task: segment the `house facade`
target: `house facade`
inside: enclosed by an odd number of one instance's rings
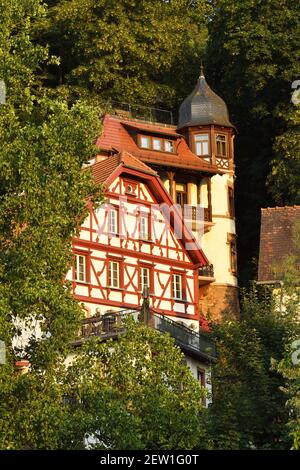
[[[107,337],[121,328],[120,317],[128,313],[137,317],[146,297],[150,310],[152,326],[163,332],[169,332],[183,351],[194,376],[209,389],[209,366],[216,358],[215,346],[202,332],[208,328],[208,318],[221,319],[225,311],[237,317],[239,312],[238,301],[235,219],[234,214],[234,159],[233,146],[235,130],[230,122],[226,103],[209,88],[202,70],[196,88],[180,107],[178,125],[146,120],[120,109],[104,114],[102,133],[97,142],[100,153],[88,163],[96,182],[103,186],[106,201],[97,209],[90,204],[89,215],[82,225],[78,236],[73,239],[74,265],[68,274],[75,298],[84,303],[87,313],[82,334],[99,334]]]

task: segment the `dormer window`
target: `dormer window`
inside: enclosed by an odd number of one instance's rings
[[[145,136],[141,136],[140,139],[140,144],[142,148],[150,149],[148,148],[152,147],[150,146],[151,140],[150,142],[150,137]]]
[[[174,151],[174,142],[169,140],[166,140],[164,141],[165,145],[165,150],[166,152],[170,152],[173,153]]]
[[[195,137],[195,151],[196,155],[201,156],[205,156],[209,155],[209,135],[207,134],[196,134]]]
[[[160,137],[141,135],[142,134],[138,135],[138,145],[143,149],[152,150],[160,152],[164,152],[173,153],[175,152],[175,142],[171,140]]]
[[[227,155],[226,150],[226,136],[222,134],[217,134],[216,137],[216,153],[218,157],[221,157],[226,158]]]
[[[153,138],[152,142],[153,146],[153,150],[161,151],[162,149],[162,143],[161,139],[157,138]]]

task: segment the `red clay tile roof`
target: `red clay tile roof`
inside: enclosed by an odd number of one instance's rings
[[[220,173],[220,170],[215,166],[204,161],[191,152],[184,138],[177,133],[175,126],[168,126],[161,124],[150,124],[139,121],[132,121],[113,116],[106,114],[103,121],[103,130],[102,135],[97,139],[97,144],[100,149],[107,151],[115,150],[119,151],[126,150],[132,155],[145,162],[177,168],[184,168],[195,171],[213,173],[213,174]],[[160,152],[142,149],[138,146],[130,132],[130,129],[146,131],[160,135],[164,135],[168,138],[174,137],[175,145],[177,149],[177,154],[173,154],[168,152]]]
[[[91,166],[93,176],[96,183],[104,183],[113,172],[120,166],[130,169],[136,170],[140,172],[157,176],[157,173],[138,159],[128,153],[128,152],[124,151],[123,152],[110,156],[104,160],[100,161]]]
[[[297,219],[300,220],[300,206],[286,206],[284,207],[266,208],[261,210],[261,222],[260,245],[259,260],[258,281],[273,281],[275,276],[272,270],[274,263],[279,263],[285,255],[295,252],[295,248],[292,237],[293,227]]]

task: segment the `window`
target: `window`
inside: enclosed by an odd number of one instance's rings
[[[217,134],[216,139],[216,147],[217,156],[224,157],[226,157],[226,136],[221,134]]]
[[[149,136],[143,135],[138,135],[138,143],[141,148],[151,150],[151,149],[157,151],[165,152],[174,153],[175,148],[175,144],[173,140],[166,139],[162,137]]]
[[[174,151],[174,142],[169,140],[165,140],[165,150],[166,152],[170,152],[173,153]]]
[[[229,186],[228,189],[228,208],[229,216],[233,218],[235,214],[234,209],[234,193],[233,188]]]
[[[140,228],[139,233],[140,239],[147,240],[149,240],[149,219],[148,214],[141,214],[140,217]]]
[[[144,148],[148,148],[146,149],[150,148],[150,138],[146,136],[141,136],[140,143],[141,147]]]
[[[108,285],[109,287],[118,288],[120,287],[120,265],[118,261],[109,261],[108,270]]]
[[[86,282],[86,256],[84,255],[75,254],[75,263],[74,268],[75,280],[79,282]]]
[[[108,225],[108,232],[115,235],[118,234],[118,210],[115,208],[110,208],[108,218],[109,216]]]
[[[176,183],[176,203],[180,205],[183,210],[184,210],[184,207],[187,203],[187,185],[183,183]]]
[[[183,300],[183,296],[182,279],[182,275],[178,274],[173,274],[173,298],[176,300]]]
[[[140,288],[141,292],[144,292],[145,288],[148,288],[150,291],[150,269],[146,267],[141,267],[140,270]]]
[[[161,139],[155,138],[153,138],[152,143],[153,149],[156,150],[160,151],[162,148],[162,143]]]
[[[236,235],[234,234],[228,234],[228,241],[230,252],[230,272],[235,275],[237,274],[237,258],[236,239]]]
[[[196,155],[200,156],[204,156],[209,155],[209,135],[207,134],[197,134],[199,135],[195,135],[195,145]]]

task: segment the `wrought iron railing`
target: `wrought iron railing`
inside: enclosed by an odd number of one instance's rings
[[[199,268],[199,276],[204,277],[214,277],[214,268],[213,264],[210,264],[203,266]]]
[[[119,102],[114,100],[111,100],[106,103],[108,107],[112,108],[116,114],[126,117],[147,121],[173,125],[174,124],[173,115],[171,111],[158,108],[150,107],[123,102]]]
[[[153,316],[154,320],[154,328],[163,333],[169,333],[175,340],[178,345],[189,352],[193,352],[197,354],[201,354],[209,359],[216,359],[216,348],[214,342],[207,337],[203,334],[195,332],[189,328],[167,317],[154,314]]]

